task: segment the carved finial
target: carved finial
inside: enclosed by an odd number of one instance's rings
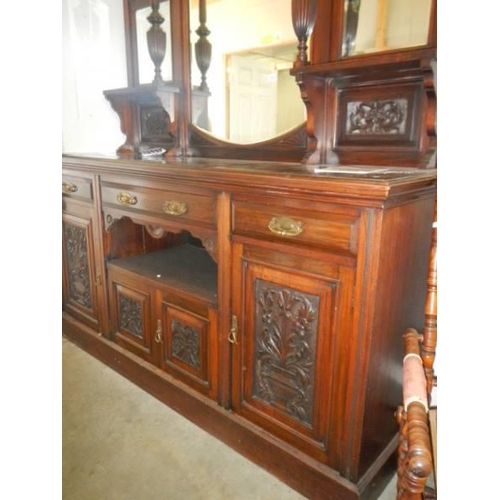
[[[316,8],[317,4],[316,0],[292,0],[292,17],[294,30],[299,42],[297,57],[293,67],[302,66],[309,64],[308,60],[307,49],[308,49],[307,42],[314,26],[316,14]]]
[[[161,75],[161,68],[166,52],[166,35],[160,25],[165,21],[159,10],[159,0],[152,0],[151,4],[152,10],[151,14],[147,18],[152,25],[147,34],[147,41],[149,53],[155,67],[155,74],[153,82],[157,84],[163,82]]]
[[[206,0],[200,0],[199,5],[199,17],[200,25],[196,31],[196,33],[199,37],[198,41],[195,44],[195,56],[198,67],[201,73],[201,82],[199,88],[201,90],[208,91],[208,86],[206,82],[206,74],[209,68],[211,61],[212,48],[210,43],[208,40],[208,36],[210,32],[206,25]]]

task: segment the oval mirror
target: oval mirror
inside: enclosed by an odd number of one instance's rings
[[[289,73],[297,54],[297,39],[293,29],[290,0],[207,0],[190,0],[190,24],[192,53],[191,82],[193,90],[192,123],[220,139],[239,144],[245,144],[265,141],[290,131],[306,120],[306,110],[294,78]],[[195,56],[195,45],[200,39],[200,32],[210,32],[206,37],[211,49],[211,55],[204,58],[209,67],[203,76]],[[206,18],[200,14],[200,3],[206,5]]]
[[[343,57],[426,45],[428,42],[432,0],[345,0],[344,5],[342,52]]]

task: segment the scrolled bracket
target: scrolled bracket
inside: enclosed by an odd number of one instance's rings
[[[217,245],[216,241],[212,238],[206,238],[202,240],[202,242],[203,246],[207,252],[216,263],[218,262],[217,253]]]

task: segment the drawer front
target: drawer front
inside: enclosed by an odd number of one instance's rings
[[[93,201],[92,180],[90,179],[66,176],[62,176],[62,192],[63,196],[88,201]]]
[[[358,226],[358,216],[340,213],[303,210],[298,208],[240,202],[233,202],[232,218],[233,234],[275,241],[282,241],[315,247],[322,249],[336,250],[353,254],[357,254]]]
[[[174,189],[170,190],[165,190],[107,183],[102,183],[101,188],[103,205],[117,207],[121,209],[144,214],[161,215],[168,218],[191,221],[205,224],[215,226],[215,198],[209,194],[197,194]]]

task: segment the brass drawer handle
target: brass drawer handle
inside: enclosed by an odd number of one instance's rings
[[[301,234],[303,230],[303,224],[301,221],[297,221],[289,217],[273,217],[270,221],[268,227],[272,232],[281,236],[297,236]]]
[[[78,191],[78,187],[77,185],[70,182],[64,181],[62,183],[62,191],[68,194],[77,192]]]
[[[117,201],[122,205],[136,205],[138,201],[136,196],[132,195],[128,193],[120,192],[117,196]]]
[[[165,201],[162,207],[164,212],[170,215],[178,216],[182,215],[186,213],[188,209],[188,205],[184,202],[174,201]]]

